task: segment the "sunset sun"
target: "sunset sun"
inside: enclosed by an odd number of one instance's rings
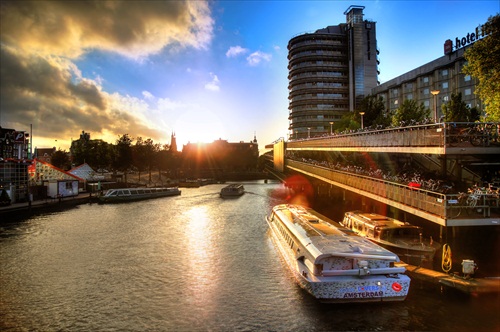
[[[226,135],[226,131],[221,121],[217,119],[216,115],[209,111],[200,114],[199,112],[188,111],[178,119],[173,129],[176,135],[177,141],[180,146],[190,143],[210,143],[218,139],[227,139]]]

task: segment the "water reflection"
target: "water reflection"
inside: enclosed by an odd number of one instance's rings
[[[470,299],[463,296],[451,296],[432,289],[422,288],[413,281],[407,301],[395,304],[353,305],[325,305],[316,301],[298,286],[271,241],[264,218],[272,206],[283,202],[290,192],[280,183],[245,183],[245,188],[250,192],[235,200],[221,200],[218,194],[223,184],[183,190],[182,196],[121,205],[85,205],[57,214],[34,217],[19,223],[13,223],[0,229],[0,330],[23,331],[296,331],[371,330],[492,331],[500,325],[498,297]]]
[[[214,278],[214,274],[217,269],[216,250],[217,252],[217,243],[215,243],[214,218],[215,214],[210,212],[209,206],[203,205],[191,207],[183,213],[181,220],[184,219],[185,225],[184,241],[186,248],[184,257],[187,271],[182,272],[186,279],[185,290],[188,294],[187,298],[195,307],[210,307],[215,305],[215,298],[218,291],[218,284]]]

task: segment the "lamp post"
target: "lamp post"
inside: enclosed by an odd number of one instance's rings
[[[308,127],[308,138],[310,138],[310,129],[312,128]]]
[[[434,120],[436,124],[438,121],[437,104],[437,95],[438,95],[440,91],[438,90],[431,90],[431,93],[434,97]]]
[[[330,135],[334,134],[333,133],[332,127],[334,122],[329,122],[330,124]]]
[[[361,116],[361,129],[364,129],[363,114],[364,116],[365,112],[359,112],[359,113]]]

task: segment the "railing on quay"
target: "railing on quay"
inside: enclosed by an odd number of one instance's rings
[[[498,147],[500,143],[499,134],[500,123],[491,123],[447,122],[443,123],[427,124],[393,128],[363,130],[350,133],[326,135],[317,137],[287,141],[287,149],[301,149],[326,147],[333,148],[354,147],[358,148],[363,147],[451,147],[467,145],[482,147],[490,147],[494,146]]]
[[[286,164],[291,167],[332,181],[347,187],[358,189],[384,199],[409,207],[445,220],[455,218],[459,215],[459,210],[464,209],[474,213],[474,218],[486,217],[490,217],[492,207],[499,208],[499,202],[498,197],[490,197],[487,195],[482,195],[472,211],[469,206],[463,201],[458,199],[458,194],[445,194],[412,187],[402,184],[388,181],[363,175],[349,173],[303,162],[287,159]],[[477,214],[478,210],[482,214]]]

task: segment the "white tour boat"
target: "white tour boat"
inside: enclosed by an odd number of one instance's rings
[[[433,268],[433,262],[436,251],[441,247],[440,243],[433,241],[432,237],[426,238],[423,237],[423,228],[385,216],[373,213],[367,213],[360,211],[345,212],[343,221],[341,223],[343,226],[352,230],[359,235],[365,237],[389,250],[394,252],[407,264],[429,268]]]
[[[105,195],[98,197],[100,203],[112,203],[134,201],[155,198],[170,196],[180,195],[182,191],[175,187],[168,188],[127,188],[111,189],[107,191]]]
[[[395,267],[394,263],[399,261],[398,256],[368,240],[358,236],[353,232],[339,225],[335,226],[331,220],[311,209],[296,205],[281,204],[274,207],[266,220],[269,225],[273,240],[298,282],[300,286],[322,302],[364,302],[387,301],[404,301],[408,293],[410,284],[410,278],[404,274],[405,267]]]
[[[220,192],[220,196],[223,197],[237,197],[243,195],[245,191],[244,186],[241,184],[231,184],[222,188]]]

